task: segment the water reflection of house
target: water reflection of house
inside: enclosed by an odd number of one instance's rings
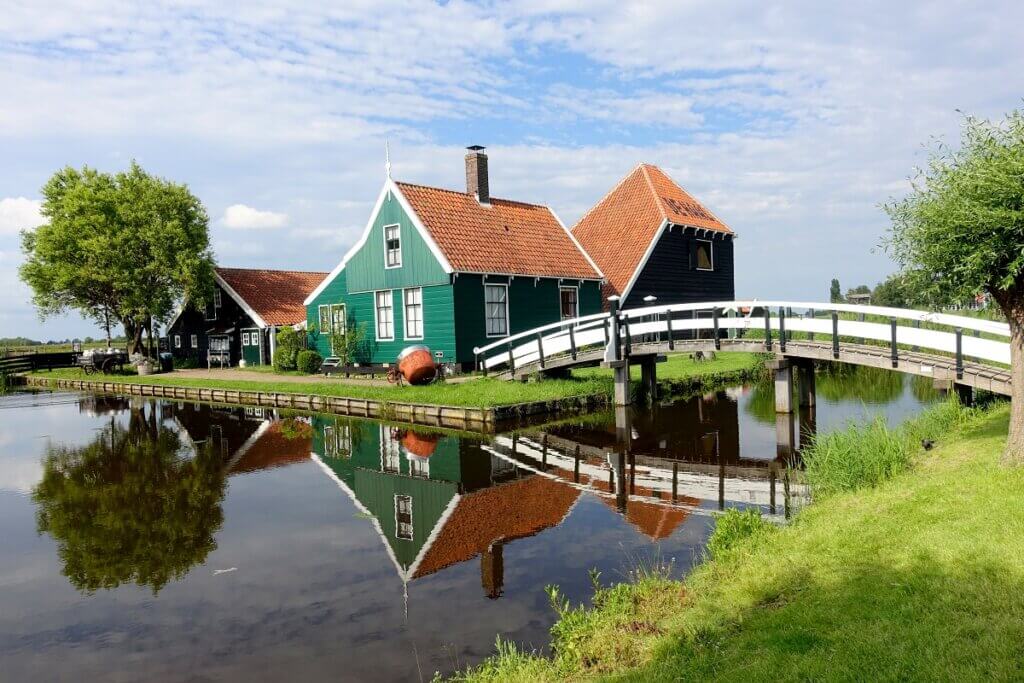
[[[170,404],[169,413],[181,428],[181,432],[195,449],[210,445],[219,452],[229,474],[239,474],[296,464],[308,461],[312,440],[312,431],[307,418],[281,418],[276,410],[250,407],[221,407],[202,404]]]
[[[561,523],[580,493],[565,484],[526,474],[506,460],[489,456],[474,442],[452,436],[410,431],[364,420],[325,417],[314,417],[313,456],[362,512],[370,516],[400,576],[406,583],[479,556],[481,560],[481,581],[486,595],[497,598],[502,591],[503,545]]]

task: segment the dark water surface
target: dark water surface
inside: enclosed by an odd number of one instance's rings
[[[872,412],[899,421],[932,398],[929,388],[895,373],[861,371],[819,376],[817,409],[794,420],[775,420],[770,387],[739,387],[698,398],[617,414],[610,412],[488,439],[406,429],[364,420],[253,409],[57,393],[0,396],[0,680],[417,680],[478,662],[492,651],[496,636],[543,649],[553,617],[543,586],[556,583],[573,602],[586,601],[591,590],[588,569],[599,568],[604,582],[620,581],[636,564],[668,563],[679,576],[697,561],[718,508],[755,505],[781,519],[801,502],[802,486],[785,468],[809,430],[828,430]]]

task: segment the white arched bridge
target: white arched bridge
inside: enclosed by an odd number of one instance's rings
[[[956,315],[885,307],[827,303],[746,300],[653,306],[619,311],[615,301],[610,312],[568,319],[515,334],[474,349],[479,370],[509,379],[523,379],[535,373],[549,373],[598,364],[615,370],[617,404],[629,404],[629,365],[641,365],[645,385],[653,390],[656,385],[656,363],[668,353],[727,350],[770,353],[777,383],[792,384],[793,368],[800,370],[801,402],[813,403],[813,361],[829,361],[884,368],[928,377],[964,392],[976,389],[1010,395],[1010,332],[1007,323]],[[779,412],[791,411],[789,391],[776,391]]]

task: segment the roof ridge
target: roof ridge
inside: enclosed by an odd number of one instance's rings
[[[416,183],[395,180],[396,185],[414,187],[437,191],[460,195],[464,197],[472,197],[468,193],[448,188],[444,188]],[[498,202],[543,208],[551,210],[551,207],[545,204],[535,203],[491,196],[490,203]]]
[[[601,205],[643,166],[643,162],[640,162],[628,173],[623,177],[596,203],[581,216],[573,226],[573,230],[578,226],[592,213]]]
[[[327,274],[328,271],[315,271],[301,270],[283,269],[261,268],[250,268],[230,266],[215,266],[215,270],[220,271],[234,271],[257,272],[293,273],[318,275],[323,274]]]
[[[642,162],[641,167],[649,190],[661,215],[663,221],[668,221],[668,214],[664,206],[661,198],[655,189],[648,170],[649,164]]]

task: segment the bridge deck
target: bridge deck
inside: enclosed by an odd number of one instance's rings
[[[1010,370],[964,360],[962,378],[958,378],[955,358],[932,354],[899,350],[897,365],[893,367],[889,347],[844,343],[840,348],[838,357],[834,356],[831,342],[787,341],[785,353],[781,350],[777,339],[773,342],[772,351],[766,352],[763,339],[720,339],[721,350],[772,354],[775,358],[792,358],[836,362],[888,369],[910,374],[944,380],[1003,395],[1010,395]],[[567,355],[546,357],[543,369],[537,361],[516,368],[514,373],[505,372],[497,375],[506,379],[523,379],[537,372],[598,365],[603,359],[605,351],[602,347],[579,352],[575,360]],[[653,354],[706,352],[716,351],[714,340],[676,340],[671,350],[667,342],[633,342],[631,349],[631,357],[649,356]]]

